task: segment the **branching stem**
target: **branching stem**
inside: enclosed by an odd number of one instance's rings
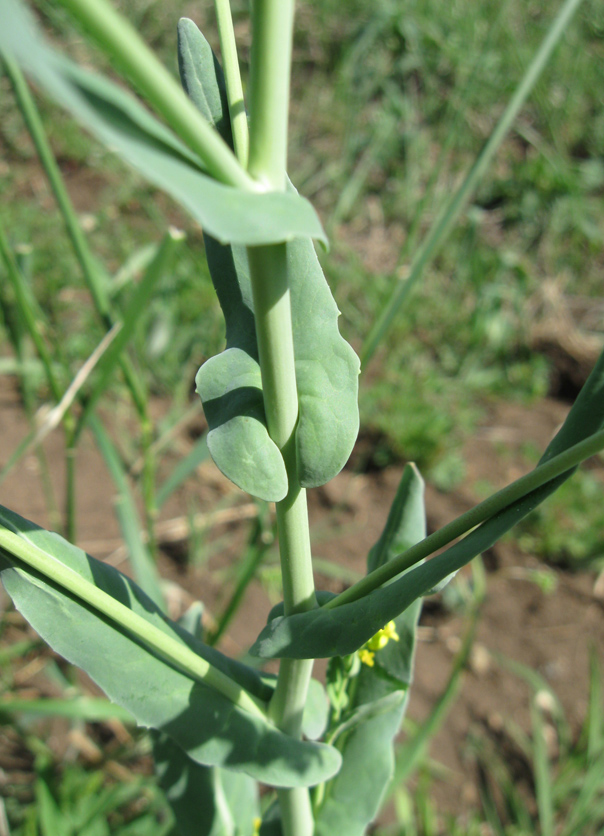
[[[247,168],[249,153],[249,133],[238,57],[233,22],[229,0],[215,0],[215,10],[217,19],[223,67],[227,91],[227,98],[235,151],[237,158],[243,167]]]
[[[107,0],[59,0],[89,32],[101,47],[133,81],[141,92],[187,145],[198,154],[210,174],[222,183],[250,190],[256,190],[257,186],[239,163],[226,143],[201,115],[176,81],[141,38],[136,30],[124,16],[119,14]]]
[[[124,605],[66,565],[0,522],[0,548],[62,588],[70,592],[86,604],[95,609],[187,674],[217,690],[241,708],[259,717],[265,718],[264,705],[235,682],[192,650]]]

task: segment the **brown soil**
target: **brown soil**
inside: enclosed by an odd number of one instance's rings
[[[430,748],[430,757],[448,767],[446,778],[437,782],[434,793],[442,811],[458,812],[477,803],[475,767],[467,759],[467,737],[474,727],[497,738],[508,721],[530,729],[530,693],[528,687],[493,658],[498,653],[534,668],[551,684],[561,701],[571,725],[577,730],[586,710],[588,687],[588,647],[593,644],[601,658],[604,651],[604,603],[594,589],[595,575],[557,571],[557,592],[548,595],[527,579],[526,569],[537,565],[537,561],[520,553],[509,540],[485,555],[488,583],[476,640],[458,698]],[[229,589],[229,571],[245,538],[250,501],[235,492],[208,461],[162,515],[162,522],[182,514],[194,499],[199,512],[209,514],[218,502],[231,521],[215,524],[212,537],[228,534],[227,543],[201,569],[186,564],[186,544],[167,545],[161,557],[162,574],[171,581],[174,615],[196,597],[204,601],[209,616],[218,610]],[[315,556],[359,573],[364,571],[365,555],[380,533],[403,467],[397,466],[373,474],[356,474],[347,470],[326,487],[310,493]],[[504,403],[492,408],[490,418],[464,451],[469,485],[485,479],[497,488],[519,476],[526,468],[518,450],[529,440],[542,448],[563,419],[568,407],[552,399],[534,407]],[[91,438],[84,438],[78,453],[78,543],[95,555],[128,569],[119,545],[120,533],[112,508],[113,486]],[[409,716],[417,722],[426,717],[444,688],[465,627],[465,616],[448,611],[433,598],[424,609]],[[36,456],[28,454],[0,487],[0,502],[40,524],[49,525]],[[241,654],[263,626],[272,601],[265,582],[255,581],[221,647],[230,654]],[[0,395],[0,467],[28,431],[17,391],[8,386]],[[477,498],[466,487],[446,495],[427,485],[428,526],[432,531],[475,503]],[[62,437],[59,430],[46,439],[44,447],[59,496],[64,482]],[[14,687],[20,692],[53,693],[29,659],[19,669]],[[341,588],[341,582],[318,576],[319,587]],[[180,455],[191,443],[190,434],[175,440]],[[52,729],[59,741],[67,726],[59,724]],[[503,443],[511,453],[498,454]],[[16,758],[16,769],[27,767]]]

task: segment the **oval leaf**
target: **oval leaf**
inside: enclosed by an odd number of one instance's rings
[[[262,392],[260,367],[253,357],[235,346],[206,361],[196,376],[196,388],[202,400],[210,431],[207,437],[208,449],[214,461],[227,478],[249,493],[267,501],[279,501],[286,496],[288,481],[284,461],[280,451],[268,434],[266,427]]]
[[[299,404],[299,418],[296,434],[299,478],[303,488],[323,485],[340,471],[348,459],[358,433],[358,388],[359,360],[350,345],[341,337],[338,327],[339,312],[326,281],[310,238],[301,238],[287,244],[287,265],[290,287],[296,375]],[[216,358],[202,366],[197,381],[210,429],[222,428],[220,449],[210,450],[218,468],[241,488],[256,496],[277,501],[285,496],[272,487],[277,481],[275,477],[261,495],[262,473],[270,460],[271,475],[276,476],[277,465],[263,414],[261,419],[254,392],[238,392],[232,384],[226,367],[215,365],[206,371]],[[258,365],[251,286],[246,251],[241,247],[223,247],[207,236],[206,251],[211,274],[226,321],[227,348],[239,347]],[[192,21],[184,19],[179,22],[179,65],[184,89],[204,115],[231,145],[232,140],[222,71],[206,40]],[[212,407],[208,415],[207,376],[217,385],[222,375],[224,389],[219,411]],[[237,407],[246,418],[250,408],[262,426],[232,421]],[[213,398],[221,395],[213,385]],[[238,461],[242,462],[240,473],[235,470]],[[252,368],[246,359],[245,368]]]

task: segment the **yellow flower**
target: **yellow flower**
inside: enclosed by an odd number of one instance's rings
[[[380,650],[387,645],[390,640],[399,641],[399,636],[396,631],[396,626],[394,621],[390,621],[385,627],[380,630],[366,643],[366,647],[371,651],[376,651]]]
[[[370,650],[366,649],[361,649],[359,652],[360,661],[370,667],[374,667],[374,659],[375,653]]]
[[[253,820],[253,831],[252,836],[259,836],[260,830],[260,828],[262,821],[260,817],[255,817]]]

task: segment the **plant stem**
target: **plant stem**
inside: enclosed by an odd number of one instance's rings
[[[231,11],[229,0],[215,0],[215,10],[217,19],[222,59],[226,85],[228,105],[235,151],[237,158],[243,167],[247,168],[249,153],[249,133],[241,78]]]
[[[282,452],[288,477],[288,495],[276,506],[285,614],[307,611],[317,606],[314,588],[306,494],[299,481],[295,443],[295,431],[298,419],[298,406],[286,244],[249,248],[248,253],[265,409],[269,434]],[[252,0],[252,48],[250,78],[250,150],[249,171],[257,180],[273,190],[282,191],[286,188],[287,138],[290,69],[293,34],[294,0]],[[281,660],[275,692],[269,707],[269,714],[279,728],[293,737],[301,738],[302,717],[314,660]],[[278,796],[284,836],[312,836],[314,826],[308,789],[279,790]]]
[[[286,248],[284,244],[269,247],[249,248],[248,253],[266,414],[269,433],[282,452],[287,470],[289,490],[287,496],[276,505],[285,613],[290,614],[306,611],[317,606],[314,589],[306,495],[306,491],[299,484],[295,446],[295,431],[298,415],[290,300],[287,271]],[[285,660],[281,661],[275,692],[268,712],[278,728],[294,737],[300,738],[303,711],[314,660]],[[313,826],[308,790],[298,789],[278,791],[284,836],[312,836]]]
[[[294,0],[252,0],[252,45],[250,75],[250,147],[249,170],[253,177],[270,188],[281,191],[285,189],[286,177],[288,112],[294,9]]]
[[[249,248],[248,253],[252,283],[255,316],[266,416],[270,436],[281,450],[287,470],[289,488],[287,496],[276,505],[283,583],[285,613],[301,612],[316,606],[312,570],[306,492],[299,484],[295,445],[295,432],[298,416],[298,408],[290,300],[287,270],[286,245]]]
[[[107,54],[132,80],[143,94],[186,144],[199,155],[210,175],[223,183],[249,190],[257,190],[257,186],[238,162],[228,146],[201,115],[172,76],[143,41],[138,33],[126,18],[118,13],[107,0],[59,0],[89,32]]]

